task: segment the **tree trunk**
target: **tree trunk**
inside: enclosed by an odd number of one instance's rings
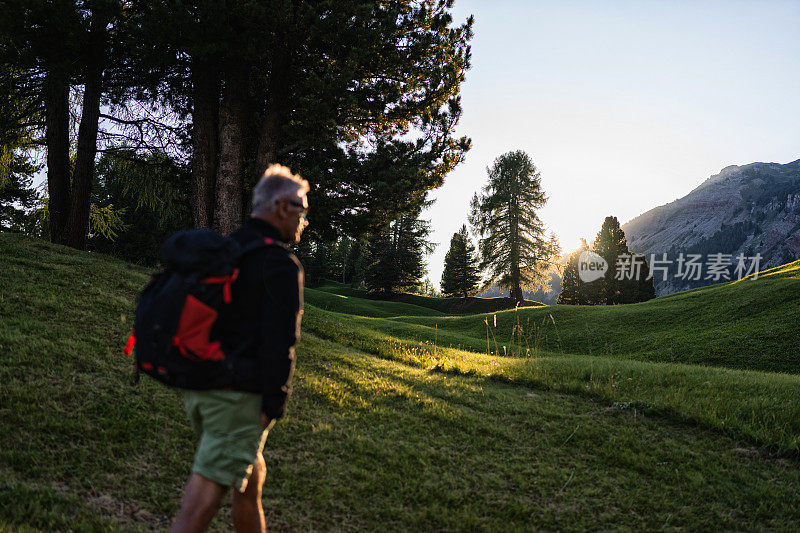
[[[196,60],[192,66],[193,94],[192,138],[193,150],[192,159],[191,204],[194,227],[209,228],[213,225],[215,181],[218,160],[219,118],[219,98],[220,82],[218,72],[205,63]]]
[[[64,244],[70,203],[69,121],[69,86],[67,76],[51,71],[47,73],[45,82],[46,86],[45,100],[46,114],[46,130],[45,137],[47,149],[47,174],[49,202],[48,202],[50,237],[51,243]]]
[[[76,249],[85,249],[88,232],[90,197],[94,173],[100,110],[100,101],[103,89],[103,69],[107,44],[106,26],[108,21],[107,17],[93,12],[89,44],[89,51],[84,76],[84,90],[75,166],[73,174],[71,193],[71,204],[67,231],[66,244]]]
[[[224,234],[229,234],[239,226],[243,219],[243,175],[244,171],[243,150],[243,123],[245,118],[246,86],[246,77],[240,69],[227,79],[219,114],[219,161],[216,178],[216,193],[213,225],[214,229]]]
[[[75,166],[72,183],[71,198],[71,205],[68,223],[66,244],[76,249],[85,249],[88,229],[90,196],[94,172],[95,158],[97,151],[98,124],[100,111],[100,101],[102,90],[102,73],[99,66],[92,66],[85,82],[85,88],[82,109]]]
[[[288,57],[277,57],[274,62],[271,70],[268,87],[268,94],[264,118],[259,129],[259,139],[256,160],[256,171],[260,176],[269,165],[278,163],[278,151],[281,140],[280,134],[284,112],[284,108],[288,93],[288,82],[289,76]]]
[[[510,226],[509,230],[511,239],[510,240],[511,280],[510,297],[514,299],[515,303],[522,303],[522,298],[520,264],[520,248],[519,243],[520,239],[518,218],[519,208],[514,191],[512,191],[512,195],[509,202],[509,212]]]

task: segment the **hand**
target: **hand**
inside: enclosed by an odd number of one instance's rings
[[[268,430],[272,429],[276,421],[276,419],[272,419],[268,417],[265,413],[262,412],[260,416],[261,426],[264,428]]]

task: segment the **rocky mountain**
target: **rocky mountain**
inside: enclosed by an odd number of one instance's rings
[[[706,265],[710,255],[731,254],[733,263],[727,271],[733,275],[736,255],[741,254],[750,257],[761,254],[760,270],[800,259],[800,160],[783,165],[775,163],[754,163],[742,166],[729,166],[709,178],[684,197],[650,210],[622,225],[631,251],[645,254],[650,262],[650,254],[667,253],[667,261],[677,261],[679,254],[700,254]],[[686,279],[673,262],[666,282],[661,272],[655,274],[657,295],[661,295],[725,280],[705,279],[705,272],[700,280]]]

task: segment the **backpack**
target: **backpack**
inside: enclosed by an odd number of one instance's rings
[[[129,337],[123,353],[129,357],[135,351],[136,381],[140,371],[167,385],[184,389],[201,390],[230,388],[234,380],[236,362],[226,356],[224,340],[212,340],[212,330],[220,313],[233,304],[231,286],[237,279],[239,262],[245,254],[266,246],[288,247],[283,243],[267,238],[252,241],[242,246],[235,240],[208,229],[196,229],[176,233],[167,239],[161,249],[166,269],[152,276],[150,283],[142,290],[136,310],[134,330]]]

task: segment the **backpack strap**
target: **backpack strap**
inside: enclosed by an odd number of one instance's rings
[[[270,246],[277,246],[286,250],[290,247],[287,243],[273,239],[269,237],[264,237],[250,241],[244,245],[241,245],[240,251],[238,257],[239,261],[245,255],[260,248]]]

